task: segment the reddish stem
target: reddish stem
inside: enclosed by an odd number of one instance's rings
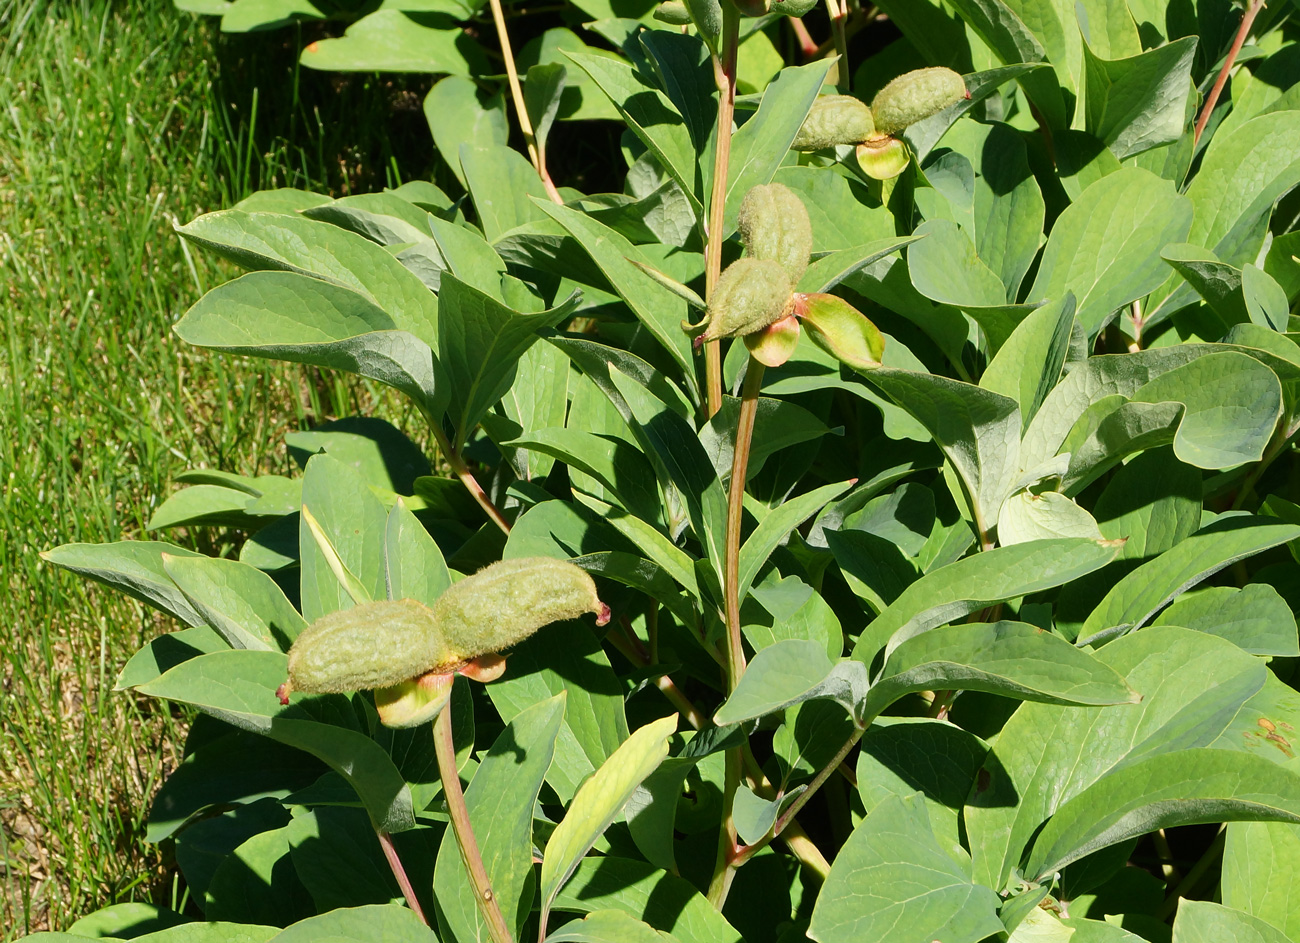
[[[1259,11],[1264,5],[1263,0],[1252,0],[1247,8],[1228,54],[1212,88],[1203,106],[1195,127],[1193,145],[1195,149],[1206,127],[1240,51]]]

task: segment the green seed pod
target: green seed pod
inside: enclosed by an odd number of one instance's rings
[[[684,3],[679,0],[666,0],[657,6],[653,13],[653,17],[657,20],[674,25],[688,25],[691,21],[689,13]]]
[[[771,12],[786,16],[801,17],[818,5],[819,0],[774,0],[771,6]]]
[[[846,95],[828,95],[817,99],[794,140],[791,148],[802,151],[811,151],[843,144],[859,144],[876,134],[871,111],[866,104],[854,97]]]
[[[892,80],[876,95],[870,107],[878,134],[894,134],[914,123],[930,116],[964,98],[970,98],[961,75],[941,66],[910,71]]]
[[[743,199],[738,218],[738,228],[749,258],[775,261],[784,268],[792,287],[797,285],[807,268],[812,247],[811,223],[806,207],[798,195],[782,184],[774,183],[751,188]]]
[[[725,337],[738,337],[762,330],[785,315],[792,299],[792,287],[786,272],[779,263],[771,260],[746,257],[736,261],[723,272],[714,290],[706,313],[705,330],[694,340],[697,347],[705,342]],[[683,324],[684,329],[695,330],[700,327]]]
[[[436,601],[433,612],[436,623],[447,639],[462,654],[462,660],[505,649],[530,636],[540,628],[553,622],[577,618],[586,613],[596,613],[599,626],[608,621],[610,611],[598,598],[594,582],[585,571],[571,563],[544,557],[502,560],[453,585]]]
[[[454,665],[467,657],[452,646],[436,624],[434,613],[419,602],[408,600],[369,602],[323,616],[300,633],[289,652],[289,689],[314,693],[338,693],[387,687],[414,678],[442,665]]]

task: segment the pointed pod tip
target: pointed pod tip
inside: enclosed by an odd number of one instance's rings
[[[287,679],[277,687],[275,691],[275,695],[283,707],[289,705],[289,697],[293,690],[292,682]]]

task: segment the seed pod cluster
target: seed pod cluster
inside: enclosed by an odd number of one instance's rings
[[[838,145],[858,144],[875,135],[875,126],[871,109],[857,98],[847,95],[828,95],[817,99],[791,145],[793,149],[803,151],[817,150]]]
[[[742,203],[738,218],[738,227],[748,257],[778,262],[785,271],[792,286],[797,284],[807,269],[812,247],[812,235],[810,218],[805,205],[796,193],[782,184],[774,183],[755,187],[748,191]]]
[[[961,75],[950,69],[941,66],[911,71],[894,79],[878,92],[870,105],[877,135],[893,135],[914,123],[932,115],[964,98],[970,98]]]
[[[289,651],[289,680],[279,691],[283,702],[291,690],[315,693],[334,693],[390,687],[432,672],[452,671],[478,656],[501,651],[523,640],[545,625],[594,612],[600,625],[609,619],[609,609],[599,600],[592,577],[574,564],[548,558],[524,558],[498,562],[451,586],[431,608],[413,600],[367,602],[320,618],[300,634]]]

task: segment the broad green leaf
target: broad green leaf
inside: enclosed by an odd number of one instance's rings
[[[1159,253],[1167,244],[1186,240],[1192,223],[1194,203],[1178,194],[1171,183],[1135,166],[1112,173],[1091,184],[1056,220],[1040,261],[1038,273],[1028,295],[1029,302],[1062,298],[1068,290],[1078,298],[1078,319],[1090,336],[1095,336],[1117,309],[1155,290],[1166,277],[1166,267]]]
[[[544,926],[556,896],[588,851],[626,804],[634,790],[659,764],[667,754],[669,738],[676,729],[677,718],[676,714],[645,725],[634,732],[578,790],[563,819],[557,826],[548,841],[541,871],[541,919]]]
[[[329,613],[353,607],[357,593],[373,600],[386,598],[385,563],[385,538],[387,511],[355,470],[327,454],[310,458],[303,479],[303,506],[306,511],[298,528],[301,563],[301,611],[308,624]]]
[[[257,191],[235,204],[232,209],[247,212],[276,212],[295,215],[302,210],[321,205],[332,203],[333,199],[327,195],[294,188],[277,188]]]
[[[892,652],[899,644],[930,629],[953,621],[992,604],[1058,586],[1098,569],[1113,560],[1120,548],[1110,543],[1079,538],[1032,541],[982,552],[928,572],[909,587],[862,632],[852,657],[869,664],[883,647]]]
[[[102,908],[72,923],[68,935],[78,939],[111,937],[117,934],[141,935],[188,923],[189,919],[170,909],[143,902],[125,902]]]
[[[644,520],[654,521],[658,516],[660,500],[657,484],[643,452],[628,443],[614,437],[592,434],[576,428],[538,428],[521,438],[505,443],[509,446],[518,446],[534,453],[552,456],[596,480],[622,505],[623,509]]]
[[[742,610],[742,634],[755,650],[760,650],[782,639],[802,639],[824,644],[828,655],[835,660],[843,654],[844,638],[842,625],[834,611],[821,596],[797,576],[781,577],[774,569],[761,583],[752,587],[750,593],[759,606],[770,616],[770,620],[757,615],[752,606]]]
[[[1202,476],[1198,470],[1177,460],[1170,447],[1144,451],[1117,469],[1093,505],[1092,512],[1105,538],[1125,541],[1117,560],[1146,559],[1169,549],[1199,529],[1202,509]]]
[[[535,892],[532,867],[532,813],[545,776],[555,756],[555,747],[564,714],[565,696],[561,694],[538,703],[516,715],[481,761],[465,794],[465,801],[494,895],[508,924],[518,935],[529,913]],[[453,829],[448,828],[442,838],[434,880],[434,891],[444,924],[458,940],[486,939],[489,935]]]
[[[821,510],[828,503],[846,492],[854,482],[849,481],[836,484],[827,485],[785,501],[762,520],[740,548],[739,594],[742,601],[763,566],[772,553],[789,535],[792,531]]]
[[[184,924],[163,930],[134,937],[140,943],[267,943],[279,933],[279,926],[254,924],[242,920],[238,921],[209,922],[200,924]]]
[[[814,252],[848,250],[889,240],[899,242],[892,214],[857,179],[811,167],[783,166],[776,173],[773,179],[796,192],[808,210],[813,232],[813,248]],[[813,290],[801,282],[800,290]],[[809,270],[817,266],[815,261]]]
[[[796,288],[801,292],[827,293],[855,272],[916,241],[916,236],[875,240],[867,244],[834,251],[811,263]]]
[[[212,652],[226,650],[231,647],[222,636],[209,626],[203,625],[164,634],[154,639],[132,655],[117,677],[114,686],[115,691],[125,690],[151,681],[177,665],[194,657]]]
[[[463,186],[467,186],[465,174],[461,164],[460,148],[465,142],[477,148],[505,144],[508,136],[508,122],[502,93],[486,96],[470,78],[452,75],[437,82],[425,98],[423,108],[436,148]]]
[[[175,557],[199,557],[197,553],[163,541],[123,541],[110,543],[87,544],[69,543],[40,553],[43,560],[122,592],[176,618],[189,626],[197,627],[206,625],[204,617],[197,612],[167,574],[163,562],[164,555]]]
[[[393,425],[379,418],[354,416],[323,423],[310,430],[289,432],[284,436],[290,456],[304,467],[312,455],[322,451],[355,469],[375,491],[385,490],[403,495],[413,495],[415,479],[430,475],[432,471],[429,460],[421,448]],[[294,511],[301,505],[301,481],[294,481]]]
[[[1023,430],[1027,428],[1048,395],[1060,379],[1068,351],[1071,332],[1074,322],[1075,302],[1073,294],[1067,293],[1061,300],[1048,303],[1031,312],[1014,330],[998,351],[980,379],[981,387],[1015,400],[1019,406]]]
[[[941,938],[947,943],[975,943],[1003,929],[997,917],[998,897],[990,888],[972,883],[955,861],[944,852],[933,835],[922,793],[907,796],[892,796],[882,800],[842,847],[814,907],[809,935],[820,943],[856,943],[867,940],[927,941]]]
[[[1006,83],[1044,66],[1039,63],[1019,63],[1011,65],[965,74],[963,78],[970,97],[959,101],[930,117],[914,123],[903,130],[902,135],[918,158],[922,163],[948,132],[968,123],[957,120],[989,97]],[[881,9],[887,9],[895,22],[900,22],[894,12],[900,10],[895,0]],[[942,66],[938,56],[927,54],[928,63]],[[997,172],[990,167],[990,174]],[[957,64],[952,67],[960,71]],[[912,4],[918,8],[922,4]]]
[[[1281,332],[1287,329],[1289,314],[1289,301],[1286,293],[1278,283],[1266,272],[1249,263],[1243,265],[1242,276],[1242,290],[1246,309],[1251,321],[1255,324]]]
[[[757,401],[746,480],[751,480],[761,472],[767,459],[777,452],[834,433],[813,413],[789,401],[760,396]],[[734,455],[734,444],[741,404],[740,398],[724,394],[721,408],[700,431],[699,437],[721,482],[726,486],[729,482]]]
[[[539,431],[563,427],[568,407],[570,372],[569,359],[552,344],[533,344],[520,359],[514,383],[500,402],[506,417],[520,430]],[[549,474],[555,463],[550,453],[524,449],[511,449],[506,445],[515,435],[497,436],[494,415],[490,414],[482,420],[490,425],[488,431],[514,467],[517,476],[525,480],[541,480]]]
[[[455,26],[455,21],[447,15],[403,11],[399,9],[381,9],[353,23],[342,37],[317,40],[303,50],[299,61],[309,68],[332,71],[446,73],[461,75],[478,75],[489,71],[487,59],[481,47]]]
[[[222,32],[235,33],[266,29],[282,26],[300,19],[323,19],[325,14],[314,0],[233,0],[222,16]]]
[[[429,346],[397,323],[394,318],[359,293],[316,278],[287,272],[254,272],[219,286],[202,297],[173,328],[185,342],[227,352],[338,369],[377,380],[404,392],[425,409],[439,414],[441,407],[435,400],[434,358]]]
[[[335,943],[436,943],[437,935],[422,923],[409,908],[393,904],[337,909],[294,924],[273,937],[276,943],[319,943],[325,939]]]
[[[532,706],[565,692],[564,720],[555,748],[556,759],[546,778],[563,802],[568,802],[588,775],[608,759],[628,736],[621,688],[604,651],[589,629],[580,622],[560,622],[544,628],[511,650],[504,677],[486,688],[494,706],[507,723]]]
[[[1080,644],[1088,644],[1089,638],[1113,627],[1126,627],[1129,631],[1142,627],[1163,607],[1181,593],[1235,562],[1300,537],[1300,526],[1277,523],[1268,518],[1237,516],[1215,522],[1130,573],[1118,582],[1089,616],[1080,631]]]
[[[539,207],[559,223],[578,240],[632,311],[646,328],[664,347],[685,373],[690,389],[694,389],[694,359],[690,340],[680,325],[688,310],[684,302],[636,266],[631,260],[649,264],[642,254],[623,237],[578,211],[548,203]]]
[[[376,828],[395,833],[415,826],[410,789],[386,752],[370,737],[354,729],[337,725],[353,712],[346,700],[336,695],[317,697],[294,694],[292,704],[282,708],[274,692],[287,676],[287,658],[283,653],[234,650],[205,655],[186,662],[136,690],[148,695],[189,704],[238,727],[264,735],[317,756],[345,778],[357,792]]]
[[[547,937],[547,943],[668,943],[676,939],[669,934],[656,930],[645,923],[637,920],[625,912],[616,910],[594,911],[581,920],[571,922]]]
[[[1057,809],[1036,840],[1025,871],[1034,878],[1044,877],[1096,850],[1164,827],[1225,821],[1274,821],[1300,825],[1300,777],[1259,756],[1211,749],[1193,749],[1151,757],[1110,773]]]
[[[387,599],[412,599],[431,607],[437,599],[451,585],[451,577],[441,552],[427,530],[407,507],[400,498],[388,514],[384,543],[384,576]]]
[[[989,624],[969,624],[932,630],[899,645],[887,659],[880,677],[868,690],[865,703],[860,708],[861,717],[874,717],[906,693],[929,690],[978,690],[1024,700],[1089,705],[1135,703],[1140,699],[1112,668],[1089,657],[1079,658],[1080,650],[1058,636],[1037,627],[1014,621]]]
[[[1239,589],[1232,587],[1214,587],[1186,593],[1166,609],[1154,620],[1153,625],[1169,624],[1183,626],[1223,637],[1247,651],[1257,655],[1290,657],[1300,656],[1295,617],[1286,603],[1273,587],[1263,583],[1253,583]]]
[[[1180,902],[1174,923],[1173,936],[1174,943],[1216,943],[1230,939],[1236,943],[1287,943],[1291,938],[1269,923],[1256,916],[1209,901],[1185,900]]]
[[[708,48],[701,37],[668,30],[648,30],[639,33],[639,43],[649,55],[648,61],[658,82],[685,122],[696,151],[707,159],[717,123],[717,88]],[[708,175],[712,170],[702,166],[701,172]]]
[[[428,241],[431,216],[428,212],[391,192],[347,195],[330,202],[302,210],[301,214],[309,219],[326,222],[345,230],[350,231],[393,251],[395,247]]]
[[[701,593],[692,558],[677,546],[652,525],[631,514],[579,492],[575,494],[576,500],[594,511],[632,542],[646,557],[659,566],[685,589],[699,600]]]
[[[977,882],[1004,888],[1039,826],[1067,802],[1104,776],[1146,758],[1209,745],[1235,717],[1241,705],[1261,689],[1267,670],[1259,660],[1224,640],[1186,629],[1163,626],[1118,639],[1099,650],[1095,659],[1111,668],[1142,696],[1140,703],[1098,707],[1069,707],[1032,703],[1022,704],[1003,728],[967,802],[964,816]],[[1092,808],[1092,822],[1108,807]]]
[[[480,146],[465,141],[461,146],[460,161],[485,238],[491,243],[508,231],[537,219],[539,215],[531,198],[546,199],[546,192],[536,171],[524,156],[503,144]]]
[[[1104,539],[1095,518],[1072,500],[1057,492],[1049,491],[1034,494],[1027,491],[1013,496],[1003,506],[998,518],[998,540],[1003,546],[1035,540],[1069,537],[1088,537],[1098,540]]]
[[[1085,102],[1085,129],[1106,144],[1120,161],[1140,153],[1178,140],[1184,131],[1187,98],[1192,89],[1191,72],[1197,44],[1196,38],[1190,36],[1128,58],[1111,59],[1098,56],[1088,44],[1084,44]]]
[[[311,915],[312,908],[308,893],[292,865],[289,819],[279,827],[249,836],[220,861],[202,892],[204,915],[207,921],[240,921],[260,923],[280,923]],[[287,809],[281,812],[287,817]]]
[[[825,540],[850,588],[876,614],[881,613],[901,595],[903,591],[922,574],[916,559],[905,554],[902,548],[885,537],[865,530],[847,529],[839,531],[825,531]]]
[[[418,278],[378,244],[326,222],[282,213],[249,213],[233,210],[204,215],[177,229],[182,236],[249,270],[279,270],[323,278],[358,292],[387,312],[398,329],[407,330],[432,348],[437,342],[437,299]]]
[[[220,814],[210,816],[189,824],[177,837],[175,845],[177,863],[193,896],[202,901],[213,876],[228,856],[253,836],[278,829],[288,824],[292,813],[275,797],[265,797],[250,803],[238,805]],[[286,840],[284,850],[288,850]]]
[[[1241,285],[1242,273],[1240,269],[1219,260],[1210,249],[1190,244],[1173,244],[1162,249],[1162,256],[1210,306],[1225,324],[1234,324],[1249,320]]]
[[[286,651],[306,625],[301,615],[295,610],[278,585],[264,572],[237,561],[205,557],[173,556],[164,552],[162,559],[164,569],[197,613],[234,648],[280,651]]]
[[[757,112],[738,129],[732,137],[726,196],[726,215],[721,238],[734,232],[743,198],[754,187],[770,183],[783,160],[820,90],[831,64],[823,60],[796,67],[786,67],[766,89]],[[705,193],[711,185],[711,160],[706,160],[704,169]]]
[[[791,705],[814,698],[836,699],[852,712],[866,692],[866,678],[861,666],[851,661],[835,663],[827,654],[824,645],[800,639],[784,639],[759,651],[747,667],[735,689],[715,715],[715,724],[725,726],[764,716]]]
[[[931,300],[960,307],[987,307],[1006,304],[1006,290],[997,274],[978,258],[974,244],[970,238],[955,222],[945,219],[931,219],[919,226],[915,233],[925,237],[908,249],[908,266],[914,287]]]
[[[642,861],[612,856],[583,858],[572,878],[555,899],[553,909],[557,911],[583,913],[615,908],[689,943],[741,943],[742,938],[690,883]]]
[[[259,476],[255,478],[218,483],[198,483],[172,494],[150,516],[147,529],[156,530],[199,524],[211,524],[254,530],[274,519],[295,510],[299,503],[300,482],[278,476]],[[267,493],[249,494],[249,486],[254,482],[264,487]],[[178,484],[195,479],[183,472],[174,479]],[[237,480],[243,476],[231,476]]]
[[[524,87],[524,97],[538,147],[544,155],[550,130],[560,106],[567,75],[567,68],[561,63],[532,65],[527,71]]]
[[[1064,919],[1062,923],[1075,931],[1068,943],[1144,943],[1145,939],[1120,927],[1102,920],[1079,917]]]
[[[484,414],[498,402],[514,382],[518,360],[538,338],[537,329],[557,325],[571,313],[577,302],[573,297],[557,307],[531,314],[520,313],[448,273],[443,276],[440,313],[440,355],[451,390],[451,413],[456,429],[455,449],[459,450]]]
[[[993,528],[1000,507],[1017,471],[1021,421],[1016,400],[969,384],[921,372],[879,366],[863,374],[869,381],[880,388],[897,404],[925,426],[960,477],[977,529],[986,534]]]
[[[594,81],[622,116],[629,130],[641,140],[690,200],[697,215],[704,213],[703,191],[695,150],[688,126],[669,98],[635,73],[630,65],[600,56],[583,53],[565,53],[569,58]]]
[[[1288,939],[1293,939],[1300,930],[1300,909],[1289,891],[1300,870],[1300,828],[1290,824],[1270,822],[1235,822],[1228,825],[1222,865],[1221,891],[1224,904],[1266,922],[1284,933]]]

